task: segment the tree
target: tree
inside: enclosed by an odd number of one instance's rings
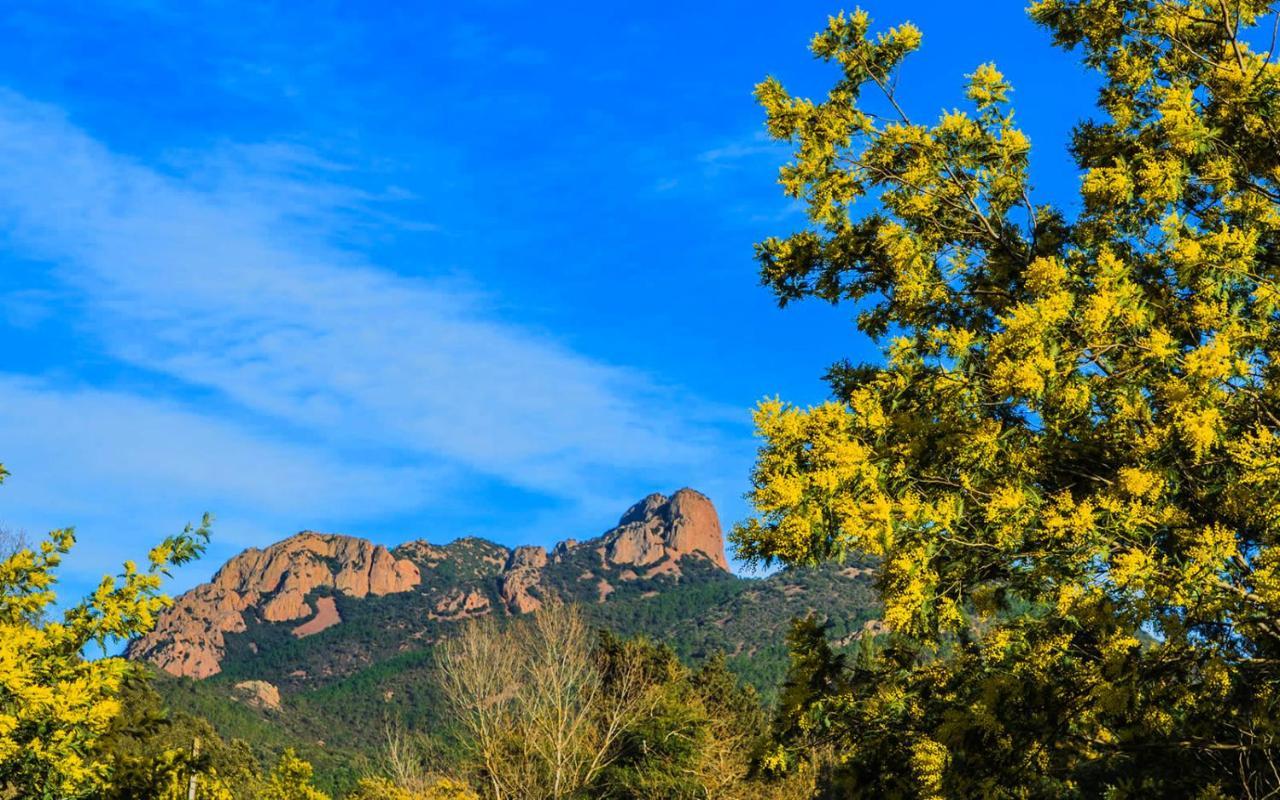
[[[207,720],[166,709],[160,697],[151,686],[147,673],[140,670],[127,677],[120,690],[121,713],[114,719],[107,733],[96,742],[94,758],[103,762],[109,777],[106,786],[94,792],[94,800],[188,800],[191,778],[196,778],[196,800],[258,800],[261,783],[257,762],[247,743],[241,740],[224,741]]]
[[[60,621],[50,621],[56,568],[76,541],[72,529],[54,531],[36,547],[18,546],[0,562],[0,695],[0,796],[47,799],[83,797],[107,786],[107,762],[92,757],[95,747],[121,712],[118,692],[133,666],[120,657],[86,660],[82,654],[87,645],[135,636],[153,627],[156,613],[170,602],[159,590],[168,568],[197,558],[207,542],[209,517],[197,528],[188,527],[151,550],[145,570],[127,561],[120,577],[105,576],[92,595],[63,611]],[[0,466],[0,481],[7,474]]]
[[[604,636],[603,648],[626,646],[624,657],[640,657],[656,668],[655,703],[619,738],[616,756],[587,796],[614,800],[666,800],[714,798],[718,800],[777,800],[812,797],[812,774],[800,769],[782,779],[765,779],[755,773],[754,764],[768,737],[768,725],[758,694],[729,671],[723,656],[716,656],[694,669],[681,665],[670,648],[638,640],[622,643]]]
[[[258,800],[330,800],[329,795],[317,789],[312,785],[313,769],[310,763],[298,757],[292,748],[286,748],[267,777]]]
[[[834,747],[841,765],[830,779],[842,796],[1265,796],[1280,789],[1280,363],[1280,69],[1272,63],[1271,2],[1243,0],[1040,0],[1029,13],[1100,78],[1100,117],[1075,129],[1071,151],[1082,172],[1078,215],[1034,199],[1028,176],[1029,143],[1009,109],[1010,86],[992,64],[979,65],[968,78],[969,111],[950,111],[930,125],[909,118],[897,93],[896,68],[922,41],[909,24],[872,38],[866,13],[836,16],[811,44],[815,56],[838,65],[841,77],[821,102],[793,97],[772,77],[756,87],[772,136],[795,145],[795,159],[780,172],[784,191],[808,207],[807,228],[757,245],[762,277],[783,305],[808,297],[859,306],[858,328],[882,349],[881,364],[836,363],[827,374],[834,400],[808,409],[768,400],[755,413],[763,443],[752,477],[756,518],[733,531],[740,556],[752,561],[805,565],[859,552],[876,556],[890,639],[815,688],[801,705],[791,741]],[[770,760],[779,768],[801,757],[793,747]]]
[[[411,733],[398,723],[388,723],[384,730],[385,743],[379,758],[380,773],[366,776],[360,779],[353,794],[346,796],[346,800],[479,800],[479,797],[465,780],[449,776],[429,763],[429,740],[424,736]]]
[[[348,796],[347,800],[477,800],[478,795],[463,781],[441,776],[436,777],[427,782],[410,786],[385,777],[371,776],[360,780],[354,793]]]
[[[474,766],[487,796],[494,798],[568,798],[592,783],[613,757],[613,746],[628,725],[640,716],[650,697],[642,666],[637,659],[619,659],[604,670],[593,654],[591,631],[575,608],[551,603],[532,617],[504,627],[491,618],[469,621],[457,635],[440,645],[438,663],[443,690],[455,720],[465,734]]]
[[[758,695],[735,677],[718,657],[693,670],[682,664],[671,648],[640,638],[622,639],[606,631],[591,632],[575,608],[553,604],[506,627],[491,619],[470,621],[459,636],[441,645],[440,665],[447,701],[469,747],[476,787],[489,798],[603,798],[607,800],[702,800],[765,800],[811,796],[811,774],[802,771],[782,779],[757,780],[752,761],[767,740],[768,728]],[[426,798],[456,787],[434,776],[422,781],[420,770],[394,767],[404,758],[389,758],[388,774],[404,776],[375,784],[413,789]]]
[[[645,710],[624,727],[613,746],[608,764],[593,782],[589,796],[618,800],[639,800],[646,798],[692,799],[706,796],[699,774],[701,756],[709,741],[710,717],[691,689],[686,671],[670,648],[653,644],[641,638],[625,640],[606,632],[599,637],[596,657],[607,675],[625,668],[640,671],[649,685],[649,702]]]

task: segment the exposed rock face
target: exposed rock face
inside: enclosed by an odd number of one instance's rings
[[[548,559],[547,551],[543,548],[538,546],[519,546],[511,554],[506,565],[508,571],[520,568],[529,568],[540,569],[546,566]]]
[[[235,684],[234,689],[236,697],[251,706],[276,710],[280,709],[280,694],[278,688],[269,682],[258,680],[249,680]]]
[[[459,589],[455,589],[437,602],[434,609],[434,613],[438,618],[447,619],[478,615],[486,613],[490,610],[490,601],[488,597],[476,590],[465,592]]]
[[[219,672],[226,634],[246,630],[245,612],[253,608],[267,621],[279,622],[312,617],[316,612],[305,599],[308,593],[323,586],[357,598],[409,590],[420,582],[419,570],[411,561],[395,558],[386,548],[358,538],[307,531],[264,549],[250,549],[229,560],[211,580],[178,597],[173,607],[162,613],[154,631],[130,643],[127,656],[147,660],[174,675],[204,678]]]
[[[523,546],[515,549],[508,560],[505,571],[500,580],[500,594],[508,609],[516,613],[526,613],[537,610],[543,603],[532,591],[541,581],[541,570],[547,565],[548,557],[545,548],[534,546]]]
[[[312,635],[340,623],[342,619],[337,609],[335,599],[331,596],[325,596],[317,599],[315,603],[316,607],[316,612],[314,616],[292,630],[293,635],[300,638]]]
[[[720,524],[715,508],[708,498],[692,489],[683,488],[669,498],[659,494],[651,494],[631,507],[621,518],[618,526],[602,536],[605,559],[611,564],[644,567],[667,558],[674,562],[689,556],[706,558],[722,569],[728,570]]]
[[[668,501],[667,497],[659,493],[652,493],[630,507],[622,516],[619,521],[619,527],[627,526],[636,523],[641,523],[654,516]]]
[[[711,501],[687,487],[669,497],[653,493],[628,509],[617,526],[588,541],[563,540],[550,553],[538,545],[509,548],[468,536],[440,546],[421,541],[404,543],[392,551],[354,537],[304,532],[264,549],[250,549],[228,561],[210,581],[178,597],[173,607],[160,615],[156,629],[128,645],[127,656],[147,660],[175,675],[204,678],[221,672],[229,634],[243,632],[254,621],[285,624],[299,638],[353,622],[339,614],[337,595],[362,598],[422,589],[390,606],[413,610],[391,623],[410,640],[438,637],[441,632],[424,627],[437,621],[450,622],[494,612],[527,613],[540,609],[554,592],[590,602],[607,602],[615,592],[626,597],[629,583],[667,575],[677,583],[687,574],[692,559],[728,570],[720,524]],[[355,617],[361,606],[343,603]],[[248,642],[248,651],[257,654],[257,642]]]

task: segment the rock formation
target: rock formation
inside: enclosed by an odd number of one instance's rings
[[[543,603],[532,590],[541,582],[541,570],[547,565],[548,557],[545,548],[534,546],[521,546],[512,551],[500,581],[500,595],[510,611],[517,613],[526,613],[537,610]]]
[[[571,538],[561,541],[555,545],[551,554],[551,560],[557,563],[561,562],[578,544],[577,540]]]
[[[667,559],[674,562],[686,557],[704,557],[722,569],[729,570],[725,554],[721,527],[715,507],[708,498],[694,490],[684,487],[668,498],[660,494],[651,494],[631,507],[621,518],[618,526],[602,536],[604,556],[610,564],[645,567]]]
[[[382,595],[408,590],[421,582],[418,568],[412,561],[395,558],[386,548],[358,538],[305,531],[262,550],[251,548],[229,560],[211,580],[178,597],[173,606],[160,615],[155,630],[129,644],[128,657],[148,660],[173,675],[203,678],[219,672],[227,634],[246,629],[245,613],[252,608],[265,621],[279,622],[311,618],[316,612],[306,600],[307,594],[322,586],[350,596]]]
[[[269,682],[258,680],[250,680],[237,683],[234,687],[234,696],[252,707],[276,710],[280,709],[280,694],[278,688]]]
[[[490,610],[490,599],[479,591],[474,589],[465,592],[455,588],[437,601],[433,612],[437,618],[446,619],[456,619],[468,616],[474,616],[486,613]]]
[[[250,549],[229,560],[209,582],[181,595],[149,634],[130,643],[127,656],[148,661],[175,675],[202,678],[220,673],[229,635],[246,631],[250,623],[289,623],[293,636],[306,637],[345,623],[338,609],[337,595],[360,598],[417,590],[422,595],[397,606],[409,610],[395,624],[413,637],[429,637],[422,625],[435,621],[454,621],[499,611],[521,614],[538,610],[551,596],[564,590],[567,574],[576,586],[580,580],[591,601],[604,602],[629,581],[662,577],[679,582],[691,558],[728,570],[717,512],[708,498],[686,487],[669,497],[653,493],[628,509],[617,526],[588,541],[564,540],[549,551],[539,546],[508,548],[478,538],[461,538],[445,546],[413,541],[389,550],[359,538],[304,532],[264,549]],[[248,641],[249,652],[257,654],[257,642]]]

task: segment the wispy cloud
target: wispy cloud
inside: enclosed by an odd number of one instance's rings
[[[140,558],[149,546],[209,509],[219,512],[213,563],[246,546],[261,545],[306,526],[325,527],[331,520],[352,519],[354,509],[371,509],[384,516],[437,501],[452,488],[447,476],[425,467],[406,467],[340,458],[322,448],[287,442],[268,433],[130,392],[109,391],[0,374],[0,441],[13,474],[5,483],[0,523],[41,537],[51,527],[76,526],[80,540],[67,565],[74,590],[117,568],[125,558]],[[207,576],[211,565],[201,564],[179,577],[180,587]]]
[[[781,163],[788,153],[788,145],[772,140],[765,132],[756,132],[749,135],[706,149],[698,155],[697,159],[707,171],[714,173],[736,168],[749,161],[766,157],[772,162]]]
[[[391,512],[419,502],[436,476],[424,469],[371,466],[343,460],[319,449],[286,442],[270,434],[192,411],[171,402],[146,398],[134,393],[62,385],[43,380],[0,374],[0,391],[5,411],[0,417],[0,438],[8,452],[24,454],[24,464],[6,484],[6,509],[22,504],[61,508],[65,525],[83,516],[99,517],[113,506],[137,507],[160,498],[147,487],[162,487],[169,496],[196,499],[236,508],[255,508],[277,517],[305,508],[311,516],[327,517],[355,506],[375,506]],[[203,511],[188,507],[185,516]]]
[[[338,245],[332,231],[368,213],[368,198],[336,181],[329,170],[293,148],[255,148],[248,157],[202,159],[189,154],[160,169],[114,153],[52,108],[0,93],[0,226],[10,247],[49,267],[61,290],[73,293],[87,313],[78,323],[107,356],[162,383],[171,398],[158,407],[135,395],[69,390],[12,379],[0,380],[0,405],[44,420],[19,440],[2,431],[7,458],[42,441],[94,442],[107,433],[118,439],[81,453],[87,460],[132,452],[147,454],[112,467],[153,476],[158,487],[208,484],[271,507],[322,501],[348,508],[403,505],[403,496],[422,497],[422,475],[451,471],[484,475],[516,487],[566,499],[623,497],[639,482],[702,471],[719,456],[725,412],[643,374],[584,356],[548,334],[505,319],[480,296],[445,281],[411,278],[369,264],[356,252]],[[336,492],[329,470],[344,471],[350,454],[374,455],[401,468],[372,467]],[[209,399],[197,416],[181,410],[193,392]],[[74,419],[59,438],[57,420]],[[220,453],[202,467],[202,452]],[[274,430],[265,440],[251,431]]]

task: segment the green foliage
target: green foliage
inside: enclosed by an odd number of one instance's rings
[[[723,657],[712,658],[694,669],[684,666],[669,647],[640,639],[623,642],[605,634],[598,648],[605,661],[621,658],[642,659],[652,679],[653,702],[646,713],[629,726],[617,744],[610,763],[588,796],[624,800],[722,798],[797,798],[809,796],[811,785],[802,777],[781,782],[759,774],[754,768],[769,740],[767,721],[759,695],[729,670]]]
[[[391,722],[430,736],[434,747],[448,755],[458,748],[457,734],[446,722],[431,643],[453,634],[458,623],[428,617],[438,599],[454,591],[481,591],[499,608],[494,563],[497,546],[478,539],[466,539],[431,550],[432,559],[408,545],[396,551],[431,572],[419,590],[362,598],[333,595],[344,623],[300,640],[290,633],[293,624],[251,621],[245,633],[230,634],[222,674],[200,681],[154,675],[155,688],[170,706],[208,720],[224,738],[245,740],[261,762],[290,746],[314,765],[317,785],[338,796],[354,787],[366,763],[377,762],[380,739],[367,734]],[[827,618],[833,635],[849,645],[879,610],[867,561],[783,570],[762,579],[743,579],[692,559],[682,560],[680,580],[664,575],[650,581],[621,581],[616,568],[603,568],[597,556],[549,564],[543,578],[557,596],[583,600],[579,605],[591,625],[627,637],[645,636],[665,642],[687,666],[725,654],[727,668],[756,689],[765,703],[771,703],[787,667],[786,632],[789,619],[815,611]],[[282,690],[282,710],[253,709],[234,699],[234,684],[245,679],[269,680]],[[597,582],[602,576],[618,587],[605,603],[598,603]],[[446,575],[444,555],[459,562]],[[590,567],[592,579],[580,578]]]
[[[617,800],[803,797],[804,782],[768,782],[753,775],[752,760],[768,734],[758,695],[729,672],[721,658],[694,669],[684,666],[671,648],[640,638],[622,638],[603,630],[593,644],[579,610],[554,604],[502,628],[489,619],[470,622],[457,637],[442,645],[438,668],[446,687],[447,713],[458,722],[464,746],[455,770],[471,776],[474,787],[491,800],[536,800],[602,798]]]
[[[706,742],[708,721],[702,709],[691,703],[683,669],[672,650],[643,640],[625,642],[605,633],[597,647],[596,657],[607,671],[615,664],[629,660],[642,662],[653,696],[645,713],[631,723],[615,743],[610,766],[602,772],[592,793],[597,796],[630,800],[653,797],[694,798],[702,796],[704,791],[697,778],[697,760]]]
[[[134,666],[120,658],[86,659],[81,656],[87,645],[142,634],[154,626],[155,614],[170,602],[159,590],[170,566],[183,564],[199,556],[208,540],[208,516],[197,530],[188,526],[183,533],[166,539],[151,551],[146,569],[127,561],[119,577],[106,576],[90,596],[64,610],[60,621],[50,621],[57,567],[76,541],[72,529],[55,531],[36,547],[21,546],[0,561],[0,697],[0,796],[14,795],[26,798],[82,798],[108,785],[106,764],[90,756],[122,711],[118,693]]]
[[[297,757],[292,749],[286,749],[281,755],[277,763],[267,778],[260,794],[261,800],[329,800],[329,796],[315,788],[312,784],[313,769],[309,763]]]
[[[363,778],[359,783],[355,792],[347,796],[346,800],[478,800],[478,795],[464,782],[453,779],[442,777],[431,780],[429,784],[420,788],[407,788],[387,778]]]
[[[265,783],[258,777],[256,759],[244,742],[224,742],[207,721],[184,714],[169,714],[144,679],[142,668],[117,656],[86,660],[84,648],[147,633],[154,625],[156,614],[172,602],[159,589],[170,568],[200,557],[208,540],[210,519],[207,514],[199,528],[189,527],[152,548],[145,570],[127,561],[119,577],[106,576],[90,596],[63,611],[60,622],[51,620],[56,570],[76,539],[70,529],[55,531],[36,547],[19,544],[0,559],[0,686],[0,798],[55,800],[82,798],[146,800],[185,800],[194,777],[197,800],[328,800],[309,786],[311,767],[288,751]]]
[[[200,800],[256,800],[260,782],[258,760],[243,741],[224,742],[207,721],[187,714],[168,712],[159,696],[141,676],[135,675],[121,689],[122,712],[113,722],[110,730],[99,742],[96,758],[103,763],[110,778],[107,786],[95,795],[100,800],[141,800],[186,798],[189,778],[195,777]]]
[[[883,364],[837,364],[828,374],[835,400],[809,410],[765,401],[755,417],[764,442],[752,478],[757,518],[733,531],[740,556],[764,562],[811,564],[859,551],[876,556],[890,639],[843,666],[810,626],[799,626],[779,727],[784,748],[767,761],[778,768],[831,755],[826,782],[839,797],[1039,797],[1260,796],[1280,790],[1280,578],[1280,67],[1250,45],[1253,26],[1274,9],[1263,0],[1040,0],[1030,14],[1101,76],[1101,119],[1079,125],[1071,148],[1082,173],[1079,217],[1031,200],[1027,142],[1009,107],[1010,87],[992,64],[968,75],[968,106],[927,124],[908,118],[897,97],[896,68],[922,41],[909,24],[873,38],[866,13],[835,17],[813,41],[813,54],[839,67],[839,78],[822,102],[793,97],[773,78],[757,87],[772,136],[795,145],[795,160],[780,171],[784,192],[808,205],[808,227],[757,246],[762,276],[783,305],[806,297],[859,304],[858,328],[883,348]]]

